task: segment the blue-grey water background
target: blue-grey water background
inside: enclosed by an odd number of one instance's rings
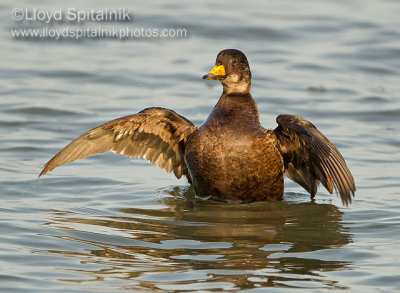
[[[341,289],[353,292],[394,292],[400,290],[400,130],[400,2],[396,0],[302,1],[205,1],[201,2],[173,1],[164,4],[156,1],[94,1],[59,3],[47,0],[35,3],[28,1],[3,1],[0,5],[0,191],[0,292],[122,292],[127,291],[192,292],[265,292],[287,292],[297,288],[313,292]],[[45,162],[70,141],[85,131],[108,120],[137,112],[146,107],[159,106],[173,109],[199,125],[205,120],[221,93],[219,82],[204,81],[200,78],[213,67],[216,54],[224,48],[239,48],[247,54],[253,74],[252,93],[259,106],[261,123],[268,128],[276,127],[275,117],[282,113],[298,114],[311,121],[338,146],[355,177],[357,192],[352,206],[343,207],[339,198],[320,188],[314,203],[301,187],[287,180],[284,201],[247,204],[220,203],[196,198],[185,180],[179,180],[143,160],[134,160],[109,153],[93,157],[58,168],[39,180],[37,176]],[[132,11],[134,22],[114,24],[139,28],[185,28],[189,36],[183,39],[25,40],[12,38],[10,29],[39,26],[38,22],[22,23],[11,20],[11,10],[16,7],[53,10],[59,8],[124,8]]]

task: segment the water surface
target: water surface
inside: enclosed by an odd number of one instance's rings
[[[355,292],[395,292],[400,290],[400,206],[398,202],[400,186],[400,104],[399,100],[400,46],[400,3],[396,1],[285,1],[248,3],[233,1],[190,3],[176,1],[164,4],[123,1],[117,4],[133,12],[135,27],[186,28],[190,36],[184,39],[98,40],[16,40],[11,37],[9,29],[33,25],[13,22],[9,14],[14,7],[33,8],[32,3],[7,1],[1,5],[0,114],[0,232],[0,292],[110,292],[139,291],[180,292],[263,292],[268,287],[272,293],[298,289],[317,292],[337,289]],[[274,129],[276,116],[282,113],[298,114],[311,121],[338,146],[355,177],[357,192],[352,206],[343,207],[339,198],[321,189],[313,202],[300,186],[287,181],[284,201],[241,204],[216,202],[197,198],[185,180],[179,180],[142,160],[135,160],[111,154],[102,154],[58,168],[38,181],[37,176],[45,162],[70,141],[88,129],[111,119],[134,113],[148,106],[160,106],[173,109],[199,125],[205,120],[221,93],[219,83],[200,80],[201,76],[212,68],[216,54],[224,48],[239,48],[247,54],[253,74],[253,95],[259,106],[261,123],[266,127]],[[41,1],[43,10],[69,7],[103,9],[115,4],[99,1],[60,3]]]

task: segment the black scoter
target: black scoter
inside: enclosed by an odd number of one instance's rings
[[[282,199],[284,190],[284,178],[285,174],[300,185],[314,197],[320,182],[331,194],[334,188],[346,206],[350,203],[356,189],[353,177],[339,151],[313,124],[299,116],[286,114],[278,116],[276,120],[278,125],[274,130],[266,129],[260,124],[257,106],[250,92],[251,84],[251,71],[246,57],[240,50],[226,49],[218,54],[214,68],[203,79],[220,80],[223,87],[223,93],[208,118],[200,127],[196,127],[192,122],[169,109],[154,107],[145,109],[136,114],[112,120],[85,133],[73,141],[47,162],[39,177],[61,165],[93,155],[110,151],[130,157],[143,158],[169,172],[173,172],[177,178],[186,177],[193,186],[197,195],[222,199],[238,200],[245,202]]]

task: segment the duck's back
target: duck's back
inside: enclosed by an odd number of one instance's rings
[[[252,201],[270,199],[280,199],[283,194],[283,163],[280,153],[275,147],[273,141],[275,137],[272,131],[267,131],[259,124],[257,108],[251,96],[227,96],[223,95],[206,121],[189,139],[185,149],[185,159],[197,194],[201,196],[211,196],[220,198],[237,199],[244,201]]]

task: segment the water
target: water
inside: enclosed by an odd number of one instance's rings
[[[11,28],[39,25],[14,23],[9,14],[14,7],[33,8],[33,3],[5,1],[0,6],[1,23],[0,144],[0,292],[121,292],[125,291],[248,292],[285,292],[296,289],[318,292],[340,289],[356,292],[394,292],[400,290],[400,206],[399,202],[400,94],[400,1],[291,1],[287,0],[252,3],[233,1],[208,1],[201,4],[174,1],[169,4],[118,2],[118,6],[133,11],[135,27],[154,28],[186,28],[189,34],[187,39],[117,40],[14,40],[9,33]],[[173,109],[199,125],[205,119],[220,95],[221,85],[200,79],[212,67],[217,53],[224,48],[239,48],[247,54],[254,77],[252,93],[258,103],[263,125],[274,129],[277,114],[290,113],[303,116],[311,121],[336,144],[346,159],[356,181],[357,193],[352,205],[344,208],[339,199],[321,189],[312,203],[303,188],[287,181],[284,201],[247,204],[220,203],[197,198],[186,182],[142,161],[109,154],[104,154],[58,168],[38,181],[37,176],[45,162],[70,141],[88,129],[114,118],[134,113],[148,106],[161,106]],[[107,2],[87,1],[84,6],[77,1],[66,4],[42,1],[39,8],[116,8]]]

